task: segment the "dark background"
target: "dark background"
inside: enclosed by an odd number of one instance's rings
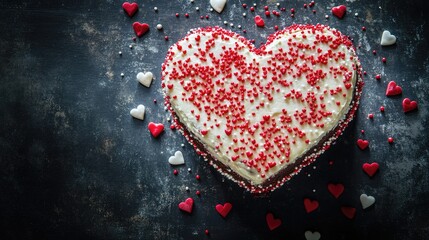
[[[139,12],[131,19],[121,9],[122,1],[94,1],[90,0],[58,1],[3,1],[0,6],[0,239],[305,239],[304,231],[319,231],[323,239],[429,239],[429,159],[428,140],[429,48],[428,1],[374,1],[370,0],[330,1],[318,0],[313,8],[303,9],[304,1],[279,1],[280,5],[288,10],[279,17],[271,16],[263,29],[255,27],[249,8],[253,1],[229,1],[221,14],[209,11],[208,1],[139,1]],[[324,23],[336,28],[353,38],[366,75],[366,83],[357,117],[334,146],[315,163],[270,195],[255,197],[224,178],[198,156],[180,133],[168,129],[170,115],[164,109],[160,83],[160,68],[169,46],[182,37],[192,28],[213,25],[221,25],[255,40],[258,46],[273,31],[274,24],[282,28],[294,23]],[[152,28],[146,35],[133,43],[133,21],[147,22]],[[168,128],[157,140],[151,137],[146,125],[151,121],[164,123]],[[150,70],[155,76],[152,86],[146,89],[136,81],[136,73]],[[394,79],[403,89],[402,96],[387,98],[384,94],[387,83]],[[419,110],[405,115],[400,103],[405,96],[418,101]],[[390,30],[398,39],[395,46],[380,47],[382,30]],[[171,167],[166,160],[177,150],[184,152],[186,165]],[[195,201],[193,214],[181,213],[176,205],[188,197],[193,197]],[[271,212],[284,223],[277,229],[269,232],[265,220],[266,212]],[[372,179],[361,170],[363,162],[379,162],[380,170]],[[344,183],[345,191],[338,200],[327,191],[327,183]],[[234,207],[225,220],[214,210],[215,204],[231,202]],[[147,107],[145,121],[134,120],[128,112],[139,104]],[[345,18],[340,20],[330,14],[331,6],[344,4],[349,8]],[[318,200],[321,206],[314,212],[306,214],[302,200],[307,197]],[[358,197],[363,193],[374,196],[377,200],[373,207],[363,210]],[[350,220],[341,215],[340,206],[352,206],[357,208],[355,219]],[[277,9],[274,1],[257,1],[256,13],[263,15],[263,6],[268,5],[271,10]],[[371,147],[363,152],[354,144],[358,138],[368,139]],[[295,18],[290,17],[289,8],[296,8]],[[165,26],[163,31],[156,30],[157,22]],[[223,25],[223,21],[234,22],[234,27]],[[388,144],[387,137],[395,138],[395,144]],[[375,114],[373,121],[366,118],[369,113]],[[375,74],[381,74],[381,81],[375,81]],[[179,169],[179,174],[174,177],[172,169]],[[250,5],[246,10],[241,7],[242,2]],[[381,62],[382,56],[387,58],[386,65]],[[200,181],[195,180],[196,173],[202,177]],[[204,229],[209,229],[209,237],[204,234]],[[248,30],[245,35],[238,27]],[[378,111],[383,104],[385,113]],[[200,198],[194,193],[201,190]],[[201,20],[200,15],[210,18]]]

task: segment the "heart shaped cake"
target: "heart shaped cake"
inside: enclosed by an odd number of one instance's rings
[[[253,193],[262,193],[276,189],[323,153],[342,132],[352,119],[357,108],[363,85],[361,74],[361,67],[351,41],[337,30],[323,25],[293,25],[270,36],[267,42],[259,48],[255,48],[248,40],[237,34],[219,27],[210,27],[191,30],[188,35],[170,47],[162,67],[162,85],[166,105],[173,115],[175,127],[182,132],[187,139],[204,158],[219,171]]]

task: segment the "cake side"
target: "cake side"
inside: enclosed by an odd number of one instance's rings
[[[304,166],[313,161],[342,131],[352,118],[357,106],[362,86],[359,63],[350,40],[339,32],[322,25],[294,25],[269,37],[266,44],[257,49],[241,36],[217,27],[194,30],[183,39],[171,47],[162,68],[162,85],[165,96],[165,103],[174,116],[176,126],[205,158],[222,172],[253,192],[259,192],[278,187]]]

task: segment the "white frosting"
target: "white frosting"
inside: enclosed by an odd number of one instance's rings
[[[329,46],[333,42],[313,44],[317,36],[311,33],[311,28],[304,31],[297,29],[283,32],[277,35],[273,41],[261,49],[265,54],[248,46],[242,38],[234,34],[225,40],[220,37],[213,37],[213,31],[204,29],[193,32],[170,48],[170,52],[163,66],[163,89],[172,109],[180,121],[197,140],[204,145],[209,154],[254,185],[259,185],[282,169],[293,163],[315,145],[345,117],[353,98],[357,75],[356,70],[357,60],[353,48],[344,44],[342,39],[344,36],[324,26],[315,33],[340,41],[339,46],[334,49]],[[235,61],[223,67],[230,67],[232,75],[228,75],[228,71],[223,71],[210,78],[214,84],[211,90],[211,94],[218,93],[220,89],[233,90],[239,85],[252,94],[241,96],[238,100],[225,99],[213,105],[214,98],[210,93],[202,96],[201,112],[192,100],[188,100],[192,92],[198,95],[198,91],[204,88],[195,83],[208,81],[201,76],[208,71],[191,71],[190,65],[211,68],[219,64],[214,61],[225,57],[226,50],[232,50],[239,56]],[[320,119],[310,117],[309,101],[287,97],[293,90],[302,94],[303,98],[314,93],[317,110],[333,113]],[[229,136],[224,131],[232,129],[226,127],[227,117],[231,120],[236,113],[238,106],[245,107],[241,116],[246,119],[240,123],[247,122],[250,128],[243,131],[239,128],[232,130]],[[293,59],[289,52],[289,39],[297,43],[308,44],[316,47],[307,49],[292,47],[292,50],[300,56],[305,56],[306,60],[299,58],[291,65],[283,58],[274,56],[285,52],[286,58]],[[336,56],[343,55],[338,59],[328,58],[326,64],[311,63],[310,58],[316,59],[331,50]],[[318,83],[312,86],[307,82],[306,74],[320,70],[327,75],[318,79]],[[316,123],[300,123],[300,119],[294,116],[295,112],[302,113],[303,108],[308,119],[316,119]],[[209,57],[207,52],[203,61],[199,49],[203,50],[214,38],[214,44],[209,51],[214,57]],[[264,93],[259,91],[258,96],[254,97],[252,90],[256,85],[268,90]],[[292,77],[305,65],[309,67],[307,71],[299,76]],[[214,114],[215,109],[229,109],[227,114]],[[302,137],[295,131],[289,132],[287,128],[296,128],[306,135]],[[204,109],[205,104],[213,108],[210,117]],[[265,153],[266,160],[254,160],[261,153]],[[340,93],[331,96],[330,91],[341,87]],[[344,82],[347,74],[351,86],[347,89]],[[264,116],[270,116],[269,123],[261,124]],[[268,142],[275,146],[265,149],[263,145]],[[279,79],[287,81],[289,85],[285,86],[279,83]],[[282,122],[281,115],[290,118],[288,122]],[[233,72],[238,73],[244,80],[240,82]],[[291,67],[283,74],[280,69],[287,66]],[[335,75],[330,69],[337,69],[342,73]],[[186,85],[198,86],[194,89],[186,90]],[[271,66],[273,73],[269,70],[264,74],[262,70]],[[273,81],[272,76],[281,76],[277,81]],[[263,137],[264,132],[273,135],[269,137]],[[255,165],[248,165],[252,159]],[[273,122],[279,130],[274,130]],[[217,80],[224,85],[216,84]],[[207,129],[206,135],[201,133]],[[322,109],[319,104],[325,105]],[[243,61],[238,64],[238,59]],[[275,138],[281,139],[275,142]],[[255,124],[259,125],[256,129]]]

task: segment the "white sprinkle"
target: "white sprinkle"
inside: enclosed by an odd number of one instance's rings
[[[130,44],[129,47],[131,49],[134,47]]]
[[[232,23],[230,23],[230,27],[233,27],[235,25]]]
[[[189,191],[189,187],[185,187],[185,190],[188,191]]]
[[[222,22],[226,25],[229,23],[226,21]]]
[[[158,11],[158,8],[156,7],[154,7],[154,11]]]
[[[122,76],[120,77],[124,77],[124,73],[119,74]]]
[[[213,12],[213,8],[209,8],[211,9],[208,11]]]
[[[159,31],[160,30],[163,28],[162,24],[157,24],[156,27]]]
[[[199,11],[199,7],[196,7],[195,10],[198,11]]]
[[[311,177],[311,174],[306,175],[309,177]]]
[[[241,25],[236,26],[240,29],[241,29]]]
[[[325,15],[325,18],[328,19],[330,17],[327,15]]]
[[[195,2],[193,1],[195,0],[190,0],[191,3]]]
[[[181,146],[182,147],[184,147],[186,145],[182,143]]]
[[[316,166],[313,166],[313,169],[316,169]]]
[[[280,6],[280,3],[276,3],[276,6]]]
[[[189,171],[187,172],[191,172],[191,168],[186,169]]]
[[[358,15],[357,11],[355,14],[356,18]]]
[[[244,16],[242,17],[246,17],[247,14],[245,13],[241,14]]]
[[[117,53],[120,55],[122,55],[122,52],[120,51]]]
[[[258,5],[255,3],[253,3],[253,6],[256,7]]]
[[[316,192],[316,189],[313,189],[313,192]]]
[[[172,120],[169,118],[167,118],[167,121],[170,122]]]

